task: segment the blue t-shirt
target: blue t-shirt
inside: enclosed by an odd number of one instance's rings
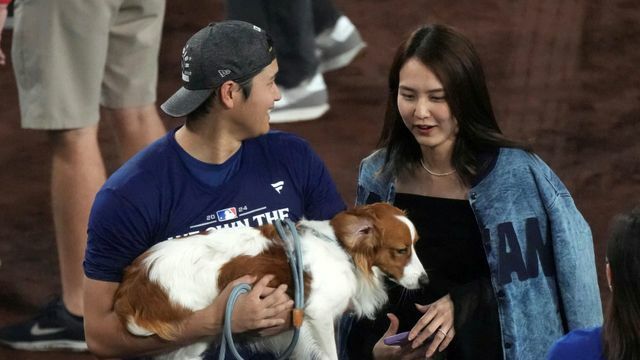
[[[564,360],[568,359],[575,360],[605,360],[603,355],[602,344],[601,327],[595,327],[595,328],[576,330],[570,332],[558,340],[551,348],[547,356],[547,360]]]
[[[224,183],[216,185],[207,184],[202,176],[194,175],[184,157],[186,153],[175,141],[175,129],[149,146],[126,163],[110,177],[96,196],[89,220],[87,249],[84,264],[85,274],[91,279],[117,282],[121,281],[123,269],[148,248],[163,240],[182,237],[212,228],[248,226],[255,227],[287,217],[295,221],[303,217],[315,220],[328,220],[346,208],[327,169],[306,141],[294,135],[275,131],[259,137],[243,141],[240,154],[230,160],[239,162],[238,168],[224,175],[227,179]]]
[[[240,164],[240,160],[242,156],[242,145],[231,157],[221,164],[212,164],[201,161],[193,157],[185,151],[182,150],[178,152],[181,159],[191,174],[199,181],[210,186],[218,186],[228,182],[239,169]]]

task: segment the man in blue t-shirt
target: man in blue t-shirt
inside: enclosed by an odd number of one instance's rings
[[[90,350],[101,357],[126,357],[162,352],[220,334],[224,308],[230,287],[222,291],[210,306],[194,313],[175,343],[169,343],[154,336],[141,338],[128,334],[113,312],[113,296],[121,281],[124,268],[151,246],[167,239],[182,237],[212,228],[258,226],[288,217],[295,221],[303,217],[320,220],[329,219],[345,207],[325,166],[305,141],[291,134],[269,131],[269,112],[280,96],[274,81],[278,67],[269,38],[260,28],[240,21],[227,21],[206,26],[188,41],[182,52],[182,71],[183,87],[161,106],[167,114],[176,117],[186,116],[185,125],[173,130],[138,154],[112,175],[97,195],[90,216],[85,263],[85,329]],[[263,335],[276,333],[288,328],[287,316],[292,306],[282,287],[271,289],[266,286],[270,278],[254,279],[244,276],[236,282],[255,282],[253,290],[239,299],[234,312],[234,333],[258,329]]]

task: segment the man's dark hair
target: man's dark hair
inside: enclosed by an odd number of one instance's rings
[[[186,116],[186,122],[187,125],[194,122],[201,118],[210,113],[214,105],[214,99],[218,96],[220,88],[218,88],[199,106],[192,112]],[[238,83],[246,101],[251,94],[253,77]]]

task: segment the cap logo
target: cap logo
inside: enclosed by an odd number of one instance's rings
[[[255,31],[262,32],[262,29],[260,27],[253,25],[253,28]]]
[[[192,58],[192,57],[187,54],[189,45],[187,45],[183,48],[182,55],[182,79],[185,83],[190,81],[190,76],[192,73],[190,69],[190,62]]]
[[[219,75],[223,78],[228,75],[231,74],[231,70],[225,69],[221,70],[218,70]]]

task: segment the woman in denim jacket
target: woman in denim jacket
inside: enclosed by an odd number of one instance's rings
[[[350,359],[415,358],[434,355],[451,359],[542,359],[555,340],[571,330],[601,324],[602,316],[591,232],[564,185],[542,160],[523,146],[506,138],[496,123],[480,62],[472,45],[464,36],[445,25],[419,27],[398,49],[389,74],[389,95],[379,150],[362,161],[358,181],[357,203],[390,202],[405,210],[417,227],[421,238],[416,245],[416,252],[429,272],[431,283],[427,288],[412,292],[391,284],[389,308],[374,321],[362,320],[353,324],[348,341]],[[410,331],[407,346],[385,346],[381,340],[397,331]]]

